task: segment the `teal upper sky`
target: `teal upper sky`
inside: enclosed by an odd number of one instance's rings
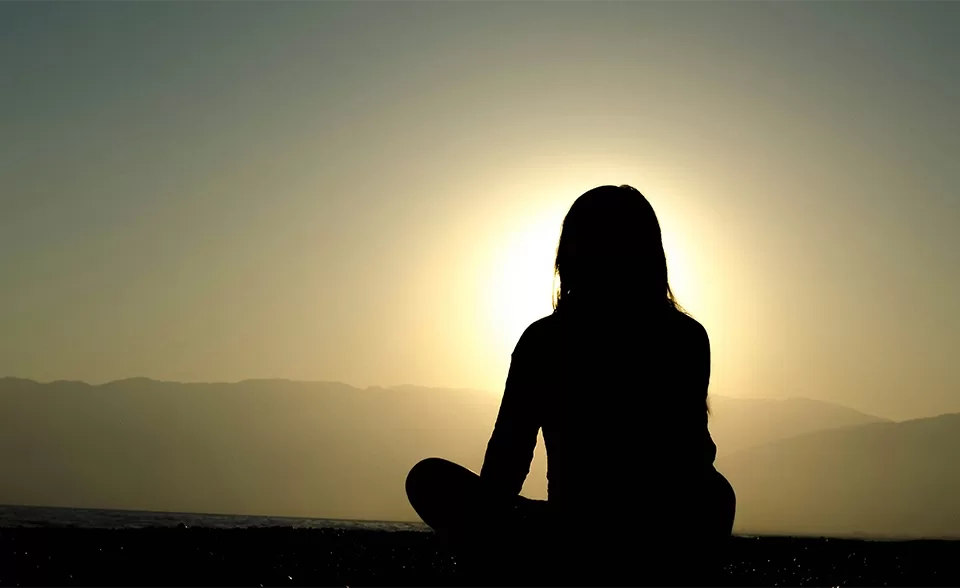
[[[960,2],[138,2],[0,3],[0,375],[98,381],[137,375],[184,380],[234,380],[253,377],[342,380],[359,385],[401,383],[498,388],[510,350],[484,344],[475,333],[489,270],[476,266],[515,214],[560,209],[593,184],[631,182],[646,193],[687,254],[696,277],[686,289],[691,309],[709,329],[715,350],[715,392],[754,396],[803,395],[832,400],[895,418],[960,410],[960,379],[952,357],[960,346],[960,195],[960,34]]]

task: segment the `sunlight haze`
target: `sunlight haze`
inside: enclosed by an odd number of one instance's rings
[[[477,389],[500,395],[513,347],[527,324],[551,312],[552,264],[563,215],[578,195],[599,184],[633,184],[650,199],[661,221],[671,280],[680,303],[707,328],[713,345],[711,393],[733,397],[813,397],[896,420],[960,411],[960,379],[954,355],[960,347],[960,230],[960,148],[959,3],[444,2],[6,3],[0,8],[0,269],[0,376],[99,383],[135,376],[186,382],[233,382],[254,378],[344,382],[354,386],[409,384]]]

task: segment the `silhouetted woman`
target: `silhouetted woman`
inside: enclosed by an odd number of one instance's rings
[[[732,488],[713,466],[717,450],[708,430],[707,392],[710,373],[710,344],[704,328],[679,307],[670,288],[659,223],[651,204],[631,186],[600,186],[577,198],[564,220],[554,267],[560,279],[552,314],[529,325],[514,349],[500,409],[479,475],[449,461],[434,457],[420,462],[408,473],[406,488],[410,504],[430,527],[480,559],[483,567],[500,565],[500,583],[516,583],[518,558],[528,572],[548,583],[639,583],[679,577],[674,561],[695,569],[720,538],[730,537],[736,502]],[[548,501],[537,501],[519,497],[541,429],[547,453]]]

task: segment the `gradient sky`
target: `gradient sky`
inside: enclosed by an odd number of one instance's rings
[[[960,2],[353,2],[312,2],[2,3],[0,23],[0,375],[99,382],[135,375],[191,382],[274,377],[385,385],[403,383],[501,390],[513,344],[527,324],[550,311],[552,257],[562,215],[577,195],[596,184],[631,183],[647,194],[661,218],[673,282],[681,301],[709,330],[714,352],[712,393],[740,396],[809,396],[898,419],[960,410],[960,377],[955,356],[960,346],[960,197],[960,34]]]

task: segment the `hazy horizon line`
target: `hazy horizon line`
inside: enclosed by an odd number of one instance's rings
[[[96,383],[80,379],[73,379],[61,378],[50,380],[42,380],[34,378],[6,375],[8,376],[0,376],[0,380],[22,380],[39,384],[76,383],[92,387],[97,387],[135,380],[143,380],[157,383],[180,384],[238,384],[254,382],[283,382],[303,384],[336,384],[360,390],[373,389],[390,389],[413,388],[494,393],[492,390],[461,386],[435,386],[407,383],[387,385],[374,384],[363,386],[353,384],[339,380],[304,380],[280,377],[245,378],[238,380],[196,380],[186,381],[182,380],[162,379],[146,376],[131,376],[107,380],[102,382]]]
[[[20,380],[42,385],[62,383],[80,384],[91,387],[102,387],[119,383],[139,380],[163,384],[194,385],[234,385],[248,383],[278,382],[295,384],[338,385],[361,391],[380,389],[385,390],[401,390],[405,388],[416,388],[430,390],[439,390],[482,393],[487,394],[502,394],[502,391],[498,392],[486,389],[460,386],[434,386],[408,383],[388,385],[375,384],[361,386],[338,380],[302,380],[290,378],[277,377],[248,378],[237,380],[197,380],[191,381],[160,379],[147,376],[131,376],[94,383],[79,379],[66,379],[42,380],[18,376],[0,376],[0,380]],[[788,401],[803,401],[835,406],[855,411],[868,416],[892,422],[904,422],[921,418],[931,418],[956,412],[941,412],[924,416],[905,419],[895,419],[836,402],[818,399],[808,396],[737,396],[710,392],[707,397],[741,400],[757,400],[783,402]]]

